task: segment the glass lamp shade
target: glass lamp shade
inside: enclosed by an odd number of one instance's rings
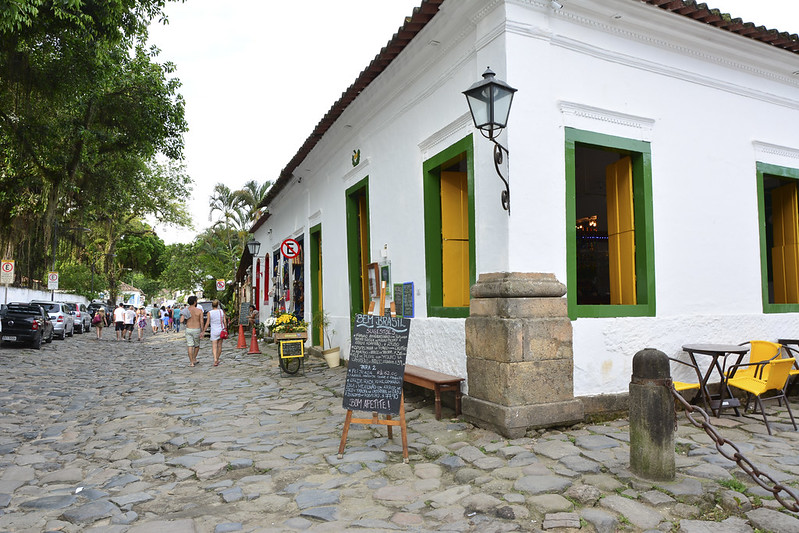
[[[260,249],[261,243],[253,239],[247,242],[247,248],[251,256],[256,257]]]
[[[508,119],[513,96],[516,90],[503,81],[495,79],[495,74],[489,67],[483,74],[484,79],[475,83],[467,90],[463,92],[466,97],[475,126],[482,131],[488,133],[489,138],[493,138],[495,130],[500,130],[506,126]]]

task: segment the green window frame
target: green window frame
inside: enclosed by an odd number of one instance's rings
[[[567,301],[569,317],[573,320],[582,317],[655,316],[656,309],[655,300],[654,239],[653,226],[651,148],[649,142],[608,135],[566,127],[565,132],[567,275]],[[577,304],[577,244],[576,215],[576,148],[580,144],[594,149],[610,151],[630,157],[632,161],[635,246],[636,304],[621,305],[599,304]]]
[[[467,180],[469,245],[469,285],[474,285],[476,278],[475,245],[474,173],[474,159],[473,138],[470,134],[439,153],[423,162],[423,192],[425,235],[425,251],[427,306],[427,317],[464,318],[469,316],[469,306],[447,307],[443,305],[443,269],[440,173],[442,165],[465,153]]]
[[[793,303],[772,303],[770,298],[769,281],[772,277],[769,241],[769,228],[770,224],[767,218],[767,192],[765,188],[765,180],[770,177],[779,179],[785,182],[792,180],[799,180],[799,169],[757,162],[756,167],[756,179],[759,225],[760,249],[762,302],[764,313],[776,313],[799,312],[799,304]]]

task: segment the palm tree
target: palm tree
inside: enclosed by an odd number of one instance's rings
[[[255,180],[250,180],[239,190],[233,193],[241,202],[247,211],[247,218],[246,222],[248,226],[256,221],[261,215],[263,210],[259,206],[265,197],[272,184],[270,180],[265,181],[262,185]]]

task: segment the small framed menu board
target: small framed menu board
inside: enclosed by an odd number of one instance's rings
[[[343,407],[348,410],[370,411],[385,414],[396,414],[400,412],[405,362],[411,321],[406,318],[358,314],[355,318],[343,400]]]
[[[405,283],[393,285],[393,299],[395,304],[397,316],[401,316],[407,318],[414,318],[414,282],[405,282]]]

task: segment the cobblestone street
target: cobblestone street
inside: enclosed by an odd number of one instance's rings
[[[679,415],[677,481],[660,484],[637,479],[628,472],[629,457],[627,420],[528,433],[526,437],[510,441],[457,420],[434,420],[432,399],[421,394],[406,398],[410,463],[403,464],[398,428],[390,442],[383,428],[352,425],[343,459],[336,458],[345,414],[341,403],[346,367],[328,368],[320,358],[308,357],[304,375],[281,376],[273,346],[260,346],[265,355],[249,355],[235,348],[235,337],[226,342],[220,367],[212,367],[209,341],[203,341],[197,368],[189,368],[183,334],[148,334],[143,342],[116,342],[108,329],[98,342],[93,332],[43,346],[42,350],[2,346],[0,357],[4,370],[0,387],[0,532],[85,531],[130,533],[260,531],[537,531],[542,529],[596,531],[799,531],[799,521],[714,449],[710,438]],[[793,431],[784,408],[774,406],[770,411],[776,435],[768,436],[761,419],[751,415],[738,419],[727,415],[717,422],[724,436],[734,441],[749,458],[785,485],[795,486],[799,472],[798,433]]]

